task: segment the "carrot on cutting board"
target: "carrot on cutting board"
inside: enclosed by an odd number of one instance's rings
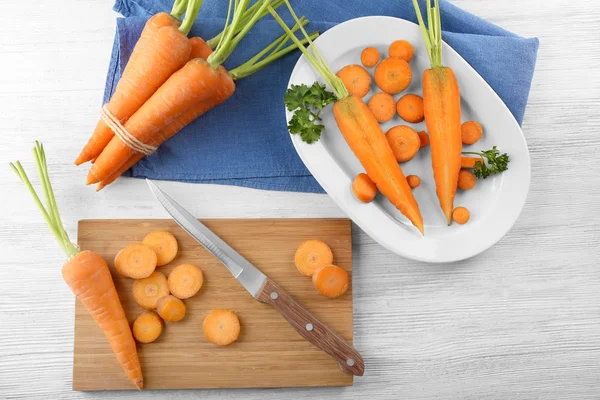
[[[352,186],[352,190],[354,194],[358,200],[364,203],[370,203],[376,197],[377,191],[377,187],[367,174],[361,173],[356,176],[353,182]],[[330,264],[333,260],[332,260],[326,264]]]
[[[372,79],[370,75],[362,66],[355,64],[344,66],[336,75],[341,79],[349,94],[358,96],[359,97],[364,97],[370,90]]]
[[[158,299],[157,306],[157,311],[160,316],[164,321],[169,322],[177,322],[181,320],[185,317],[186,313],[186,307],[183,301],[172,295],[168,295]]]
[[[361,53],[361,61],[363,65],[367,68],[371,68],[373,67],[379,62],[380,58],[380,54],[378,50],[376,48],[372,47],[366,47]]]
[[[313,283],[319,292],[323,295],[330,298],[336,298],[342,295],[347,291],[349,283],[349,275],[344,269],[335,265],[326,265],[317,270],[312,277]]]
[[[368,106],[378,122],[386,122],[393,118],[396,112],[396,107],[394,98],[389,94],[385,92],[378,92],[370,98],[368,102]]]
[[[442,39],[439,0],[435,0],[435,7],[431,9],[431,2],[427,2],[428,29],[425,25],[417,1],[413,0],[413,5],[416,12],[431,63],[431,68],[423,72],[423,96],[425,120],[429,136],[432,160],[432,164],[437,196],[448,226],[451,222],[451,217],[461,163],[462,142],[461,137],[461,115],[459,87],[455,76],[451,68],[442,66]]]
[[[461,126],[461,133],[462,143],[466,145],[470,145],[476,143],[482,136],[482,125],[475,121],[465,121]]]
[[[123,276],[135,279],[139,279],[146,278],[152,274],[157,266],[157,255],[151,246],[141,243],[135,243],[127,246],[118,252],[114,261],[115,269]]]
[[[163,320],[154,311],[145,311],[136,318],[133,324],[133,335],[138,342],[147,344],[155,341],[162,333],[164,324]]]
[[[421,141],[416,131],[411,127],[404,125],[399,125],[389,129],[385,136],[397,162],[406,162],[414,158],[420,148]]]
[[[168,231],[154,231],[145,236],[142,243],[151,247],[155,252],[157,257],[156,266],[163,266],[171,262],[176,257],[178,250],[178,244],[175,236]]]
[[[174,268],[169,275],[168,280],[168,287],[171,293],[176,297],[180,299],[186,299],[195,295],[200,289],[203,283],[203,274],[201,269],[194,265],[188,264],[183,264]]]
[[[323,241],[314,239],[305,241],[297,248],[294,259],[297,269],[303,274],[310,277],[314,274],[315,270],[322,266],[333,262],[333,254],[329,246]]]
[[[458,188],[462,190],[471,190],[476,184],[476,179],[473,173],[467,170],[463,169],[459,172],[458,184]]]
[[[376,85],[383,91],[393,95],[399,93],[408,88],[412,79],[412,72],[410,67],[405,60],[398,58],[386,58],[380,63],[376,67],[374,76]]]
[[[423,99],[419,96],[415,94],[407,94],[400,98],[397,104],[397,111],[400,117],[404,120],[411,123],[418,123],[424,121],[424,112]]]
[[[140,390],[143,386],[143,377],[134,339],[128,322],[123,309],[108,266],[100,255],[91,251],[81,251],[71,243],[63,226],[48,173],[45,153],[42,145],[36,142],[34,152],[42,186],[48,207],[43,205],[20,163],[9,164],[31,193],[46,222],[55,238],[69,259],[62,267],[62,275],[64,280],[104,333],[115,355],[130,381]]]
[[[404,40],[396,40],[389,45],[388,52],[389,57],[398,58],[405,60],[406,62],[410,62],[414,55],[414,50],[412,45],[408,42]]]
[[[407,180],[411,188],[413,188],[413,189],[420,186],[421,182],[421,179],[416,175],[409,175],[408,177],[407,175]]]
[[[466,168],[470,169],[475,168],[475,164],[478,162],[483,162],[483,159],[480,157],[470,157],[462,156],[461,159],[461,168]]]
[[[346,141],[366,172],[376,185],[379,191],[404,215],[423,233],[423,219],[417,203],[402,171],[398,164],[378,122],[363,100],[357,96],[349,94],[340,78],[335,75],[324,61],[313,42],[307,36],[306,30],[300,29],[309,43],[312,51],[309,51],[289,29],[274,10],[268,9],[276,20],[303,53],[307,59],[333,90],[336,100],[333,106],[334,117],[339,128]],[[293,18],[298,20],[288,0],[284,0]],[[287,94],[295,95],[299,87],[289,87]],[[291,112],[299,107],[291,107],[287,106]],[[294,117],[301,117],[295,112]]]
[[[203,321],[203,331],[206,338],[214,344],[222,346],[231,344],[239,338],[241,328],[239,319],[235,313],[229,310],[219,309],[210,312]]]
[[[140,307],[148,309],[155,309],[157,305],[158,299],[169,294],[167,279],[163,273],[155,271],[149,277],[141,279],[135,280],[132,287],[133,298]]]
[[[470,218],[470,213],[468,209],[464,207],[457,207],[453,210],[452,215],[452,217],[454,221],[460,224],[465,224]]]

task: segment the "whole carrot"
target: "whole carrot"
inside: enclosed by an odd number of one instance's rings
[[[423,75],[423,97],[425,121],[428,129],[432,158],[432,163],[437,196],[448,225],[451,225],[454,199],[456,192],[461,163],[462,140],[461,135],[461,115],[459,87],[455,76],[451,68],[442,66],[442,39],[439,0],[435,0],[435,7],[431,8],[431,1],[427,0],[428,29],[426,28],[417,1],[413,0],[413,3],[431,63],[431,69],[426,70]]]
[[[89,251],[81,251],[71,243],[61,221],[47,169],[46,159],[43,146],[36,142],[34,149],[35,159],[47,204],[47,209],[42,203],[20,163],[10,164],[12,168],[29,190],[33,197],[51,231],[68,258],[62,269],[62,273],[64,280],[92,316],[107,338],[118,360],[131,382],[140,390],[143,386],[143,377],[136,347],[129,324],[122,307],[109,269],[103,258],[95,252]]]

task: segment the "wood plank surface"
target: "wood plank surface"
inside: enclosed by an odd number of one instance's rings
[[[220,262],[171,220],[84,220],[79,223],[78,245],[83,249],[96,251],[107,260],[128,319],[132,322],[144,310],[136,304],[131,293],[133,280],[120,276],[114,269],[113,259],[116,253],[128,244],[141,241],[146,234],[154,230],[167,230],[175,235],[179,244],[179,253],[171,263],[157,269],[167,275],[177,264],[188,263],[200,266],[204,273],[204,284],[198,295],[186,300],[187,316],[179,323],[167,323],[161,337],[154,343],[138,345],[146,389],[234,388],[255,387],[342,386],[352,385],[353,377],[343,373],[333,359],[301,337],[274,309],[253,299]],[[336,300],[326,299],[316,291],[310,279],[299,273],[294,264],[294,251],[303,240],[320,239],[329,244],[334,254],[334,263],[352,273],[351,223],[346,219],[223,219],[203,221],[207,226],[296,299],[318,318],[352,343],[352,289]],[[73,383],[73,390],[102,390],[135,389],[122,371],[103,334],[81,303],[76,302]],[[210,310],[223,308],[235,311],[240,318],[242,329],[241,337],[230,346],[218,347],[207,341],[202,332],[202,322]]]

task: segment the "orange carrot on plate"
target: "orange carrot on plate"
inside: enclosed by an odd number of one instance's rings
[[[385,92],[378,92],[370,98],[368,102],[368,106],[378,122],[386,122],[393,118],[396,112],[396,106],[394,98],[389,94]]]
[[[395,159],[399,162],[406,162],[411,160],[417,153],[420,148],[421,141],[416,131],[410,127],[405,125],[398,125],[389,129],[385,136],[394,155]]]
[[[364,173],[361,173],[356,176],[352,184],[352,190],[356,198],[360,201],[364,203],[369,203],[375,199],[377,192],[377,188],[374,182],[370,179],[368,175]]]
[[[359,97],[364,97],[370,90],[372,79],[370,75],[362,66],[356,64],[352,64],[344,67],[336,74],[343,82],[349,94],[358,96]]]
[[[361,53],[361,61],[363,65],[367,68],[371,68],[373,67],[379,62],[380,58],[380,54],[378,50],[376,48],[372,47],[366,47]]]
[[[412,79],[412,72],[410,67],[405,60],[398,58],[386,58],[376,66],[374,77],[376,85],[383,91],[393,95],[399,93],[408,88]]]
[[[418,123],[423,121],[424,117],[424,110],[423,99],[419,96],[415,94],[406,94],[399,99],[397,105],[397,111],[400,117],[404,120],[411,123]]]
[[[389,57],[395,58],[399,58],[405,60],[406,62],[410,62],[414,55],[414,50],[412,45],[408,42],[404,40],[396,40],[389,45],[388,52]]]

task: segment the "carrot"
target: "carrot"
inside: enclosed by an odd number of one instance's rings
[[[367,174],[363,173],[357,175],[353,182],[352,186],[352,190],[354,194],[358,200],[364,203],[370,203],[376,197],[377,191],[377,187]],[[332,260],[326,264],[330,264],[333,260]]]
[[[419,187],[421,183],[421,179],[416,175],[410,175],[406,177],[410,187],[414,189],[415,188]]]
[[[115,269],[123,276],[135,279],[139,279],[146,278],[153,273],[157,265],[157,254],[150,245],[139,243],[135,243],[127,246],[118,252],[114,261]]]
[[[144,238],[142,243],[151,247],[155,252],[157,257],[156,266],[163,266],[171,262],[176,257],[178,250],[178,244],[176,238],[170,232],[164,231],[153,231]]]
[[[171,295],[167,295],[159,299],[157,303],[157,311],[160,316],[164,321],[171,322],[177,322],[181,320],[185,317],[186,313],[186,309],[185,304],[181,300],[176,297]]]
[[[462,169],[459,173],[458,184],[458,188],[462,189],[463,190],[471,190],[476,184],[476,179],[474,175],[474,174],[467,170]]]
[[[399,166],[378,122],[362,99],[357,96],[350,96],[341,79],[334,74],[324,61],[313,42],[308,38],[305,29],[299,27],[312,48],[312,52],[308,50],[290,30],[279,16],[273,9],[268,9],[276,20],[303,53],[308,60],[334,91],[334,95],[337,100],[333,106],[334,116],[339,129],[353,152],[361,163],[366,172],[376,185],[379,191],[385,196],[423,233],[423,220],[418,205],[402,171]],[[288,0],[284,0],[293,18],[298,20]],[[292,87],[286,92],[295,95],[294,91],[299,87]]]
[[[139,306],[148,309],[155,309],[157,305],[158,299],[169,294],[169,290],[167,282],[167,279],[163,273],[155,271],[149,277],[141,279],[135,280],[132,287],[132,291],[134,299]]]
[[[480,157],[468,157],[462,156],[461,159],[461,168],[466,168],[470,169],[475,168],[475,164],[478,162],[483,162],[483,159]]]
[[[386,58],[376,67],[374,76],[376,85],[383,91],[393,95],[399,93],[408,88],[412,79],[412,72],[409,65],[405,60],[398,58]]]
[[[397,104],[397,111],[400,117],[404,120],[411,123],[418,123],[424,121],[424,110],[423,99],[419,96],[415,94],[406,94],[400,98]]]
[[[395,100],[391,95],[385,92],[378,92],[369,99],[368,106],[378,122],[386,122],[393,118],[396,112]]]
[[[475,121],[465,121],[461,126],[461,135],[462,143],[466,145],[470,145],[476,143],[482,136],[482,125]]]
[[[229,310],[219,309],[210,312],[203,321],[203,331],[206,338],[214,344],[222,346],[231,344],[239,338],[241,329],[239,319],[235,313]]]
[[[155,341],[162,333],[164,324],[163,320],[153,311],[145,311],[136,318],[133,324],[133,335],[138,342],[147,344]]]
[[[419,150],[421,142],[419,136],[415,130],[408,126],[404,125],[399,125],[389,129],[385,136],[397,162],[405,162],[411,160]]]
[[[420,131],[416,133],[418,133],[420,141],[420,148],[422,148],[428,145],[429,143],[429,139],[427,133],[424,131]]]
[[[435,8],[431,8],[431,2],[427,2],[428,30],[425,26],[417,0],[412,0],[424,38],[431,63],[431,68],[423,72],[423,95],[425,119],[429,135],[432,158],[432,164],[437,196],[448,225],[451,223],[451,215],[458,182],[458,176],[461,166],[461,156],[462,146],[460,122],[461,121],[460,96],[457,80],[451,68],[442,66],[442,44],[439,0],[435,0]]]
[[[313,283],[319,292],[323,295],[330,298],[336,298],[342,295],[347,291],[349,283],[349,277],[347,272],[343,268],[333,265],[326,265],[317,270],[312,277]]]
[[[46,200],[47,208],[42,203],[20,163],[10,164],[11,167],[28,189],[41,212],[50,230],[68,258],[62,269],[62,277],[76,296],[82,303],[105,335],[122,368],[131,382],[140,390],[143,386],[143,377],[135,343],[108,266],[100,255],[91,251],[81,251],[71,243],[61,220],[48,173],[45,153],[42,145],[36,142],[34,150],[36,163]]]
[[[356,64],[352,64],[344,67],[336,74],[343,82],[347,90],[351,95],[355,95],[359,97],[364,97],[370,90],[372,79],[368,72],[361,66]]]
[[[378,50],[373,47],[366,47],[361,53],[361,61],[365,68],[371,68],[373,67],[379,62],[380,58],[380,54]]]
[[[402,59],[407,62],[407,63],[411,61],[414,55],[414,50],[412,45],[408,42],[404,40],[396,40],[389,45],[388,51],[389,57],[398,58]]]
[[[460,224],[465,224],[470,218],[470,214],[469,210],[464,207],[457,207],[453,210],[452,215],[452,219],[456,222]]]
[[[213,49],[200,37],[193,37],[189,39],[191,46],[191,50],[190,54],[189,59],[190,60],[197,58],[206,59],[213,53]]]
[[[297,269],[303,274],[310,277],[314,274],[315,270],[322,266],[333,262],[333,255],[329,246],[321,240],[307,240],[300,245],[296,251],[294,259]]]
[[[168,280],[168,288],[173,295],[180,299],[186,299],[195,295],[200,289],[203,283],[203,274],[201,269],[191,264],[183,264],[174,268],[169,275]]]
[[[129,60],[110,100],[106,105],[109,111],[122,123],[128,120],[156,91],[170,76],[187,62],[191,49],[191,44],[185,34],[178,30],[179,21],[167,13],[162,12],[155,15],[148,20],[140,37],[133,50]],[[100,119],[91,137],[77,158],[74,164],[79,165],[100,155],[104,148],[114,138],[114,133],[104,121]]]

